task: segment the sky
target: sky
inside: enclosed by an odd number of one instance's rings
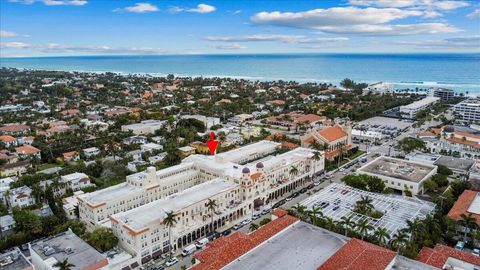
[[[281,53],[365,53],[480,52],[480,0],[311,0],[307,1],[229,0],[216,1],[122,0],[0,0],[0,57],[87,55],[138,55],[161,54],[248,54]]]

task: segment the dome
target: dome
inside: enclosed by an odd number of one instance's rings
[[[259,169],[264,167],[263,163],[262,162],[258,162],[256,165],[256,168]]]
[[[242,173],[246,174],[250,173],[250,169],[248,167],[244,167],[242,170]]]

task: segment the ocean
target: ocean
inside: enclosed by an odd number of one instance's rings
[[[0,67],[9,67],[29,69],[98,72],[114,72],[126,74],[150,74],[154,76],[163,76],[170,74],[181,76],[228,77],[265,81],[277,80],[307,82],[324,82],[338,85],[343,78],[350,78],[357,82],[372,83],[382,81],[394,84],[396,89],[442,87],[454,89],[457,93],[464,93],[470,96],[480,96],[480,54],[254,54],[230,55],[152,55],[130,56],[79,56],[57,57],[0,58]]]

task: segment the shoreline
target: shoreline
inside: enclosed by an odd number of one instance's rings
[[[112,73],[122,76],[154,77],[165,77],[172,73],[175,77],[184,78],[188,77],[195,78],[201,77],[204,78],[224,78],[241,80],[265,82],[292,81],[300,84],[305,83],[330,84],[341,89],[339,81],[335,82],[334,80],[306,79],[292,79],[257,76],[227,75],[198,75],[174,73],[142,72],[130,72],[114,70],[92,70],[68,69],[55,69],[33,68],[23,68],[0,66],[0,68],[15,69],[23,71],[51,71],[60,72],[101,74]],[[428,90],[432,88],[446,88],[453,89],[456,94],[463,94],[468,97],[480,97],[480,85],[471,85],[472,88],[477,89],[477,93],[473,93],[469,90],[454,89],[457,84],[441,83],[432,81],[402,82],[395,82],[383,81],[394,86],[394,91],[398,93],[409,93],[428,94]],[[370,84],[378,82],[383,80],[370,81],[372,80],[357,81],[357,82]],[[405,87],[397,87],[402,85]],[[418,93],[416,90],[418,87]],[[410,91],[404,91],[408,89]]]

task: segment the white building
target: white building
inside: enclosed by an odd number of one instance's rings
[[[121,127],[122,131],[126,132],[130,131],[134,133],[133,134],[137,135],[148,134],[153,134],[156,132],[155,131],[159,130],[163,127],[166,122],[167,121],[151,120],[146,120],[139,123],[137,123],[128,125],[124,125]]]
[[[75,191],[92,186],[94,185],[90,182],[90,180],[89,176],[83,173],[79,173],[77,172],[70,174],[61,176],[61,182],[66,184],[66,187],[71,189]]]
[[[253,120],[254,120],[254,116],[251,114],[238,114],[240,115],[236,115],[228,119],[228,123],[232,124],[233,125],[241,125],[248,121]]]
[[[418,101],[416,101],[410,104],[402,106],[400,106],[400,112],[404,117],[412,119],[415,119],[417,113],[427,108],[440,100],[440,99],[441,98],[428,96]]]
[[[225,138],[225,144],[230,145],[239,145],[243,143],[244,141],[243,135],[239,133],[229,133]]]
[[[184,115],[179,118],[184,119],[195,119],[199,121],[203,122],[207,130],[209,130],[212,126],[220,124],[220,118],[214,117],[209,117],[201,115]]]
[[[469,123],[480,123],[480,98],[470,98],[459,103],[454,106],[454,113],[456,116],[455,120],[458,120]]]
[[[84,192],[80,190],[81,191],[78,191],[74,192],[74,195],[62,199],[63,206],[62,207],[68,219],[76,219],[78,218],[75,212],[76,207],[78,206],[78,202],[77,197],[80,195],[84,194]]]
[[[429,90],[429,95],[431,96],[440,98],[443,101],[448,101],[454,98],[454,90],[450,89],[442,88],[433,88]]]
[[[82,150],[84,154],[84,155],[87,159],[95,157],[100,154],[100,150],[96,147],[90,147],[92,148],[87,148]]]
[[[12,178],[8,177],[6,178],[4,178],[0,179],[0,200],[6,203],[6,200],[5,195],[10,189],[10,184],[14,182],[14,181]]]
[[[57,270],[58,268],[54,266],[57,262],[61,262],[68,259],[68,262],[74,265],[74,269],[81,269],[104,270],[110,269],[108,259],[103,255],[76,235],[69,229],[67,231],[51,237],[34,241],[28,244],[31,256],[31,261],[35,268],[39,270]]]
[[[141,151],[142,153],[156,151],[161,151],[163,150],[163,146],[155,143],[146,143],[141,145]]]
[[[35,204],[35,199],[31,196],[32,190],[27,186],[23,186],[18,188],[12,189],[10,190],[10,194],[6,197],[8,205],[12,208],[14,207],[18,207],[22,208]]]
[[[231,226],[238,221],[251,215],[254,208],[271,203],[296,188],[304,185],[314,173],[322,171],[324,167],[324,160],[314,161],[312,149],[297,148],[289,152],[275,156],[270,156],[279,146],[278,142],[260,141],[237,149],[212,156],[192,155],[183,160],[181,164],[158,171],[152,166],[145,171],[128,176],[127,182],[105,189],[78,196],[80,216],[89,229],[100,225],[111,226],[120,241],[120,245],[141,262],[145,258],[157,255],[168,250],[168,231],[161,223],[166,211],[175,211],[178,216],[177,224],[173,230],[173,248],[180,248],[206,235],[211,220],[205,207],[205,201],[210,198],[217,200],[218,208],[214,217],[213,225],[215,229],[225,226]],[[289,173],[295,166],[297,173]]]
[[[324,166],[324,159],[316,161],[312,158],[314,151],[306,148],[297,148],[289,152],[275,156],[268,156],[260,161],[241,165],[232,162],[231,160],[246,160],[251,152],[248,148],[243,154],[241,147],[240,150],[220,156],[193,155],[185,159],[182,164],[191,164],[198,168],[196,173],[205,175],[204,179],[211,178],[168,196],[161,196],[161,198],[130,210],[120,212],[111,216],[112,229],[119,239],[119,245],[142,262],[169,250],[169,230],[162,222],[168,212],[173,211],[177,217],[176,225],[172,229],[172,245],[175,249],[183,247],[208,234],[212,229],[228,228],[242,220],[251,216],[255,209],[264,205],[269,204],[298,187],[303,186],[315,172],[323,170]],[[214,213],[207,209],[206,203],[209,199],[215,200],[217,205]],[[290,172],[294,166],[297,170],[296,175]],[[183,183],[181,178],[175,177],[176,182]]]
[[[390,84],[383,82],[376,82],[378,83],[371,84],[363,90],[363,95],[372,94],[380,94],[378,95],[392,94],[394,91],[394,86],[391,84]]]
[[[382,156],[380,156],[357,170],[357,174],[365,174],[377,177],[383,180],[386,187],[390,188],[396,191],[404,193],[408,190],[413,194],[411,195],[423,194],[423,182],[433,176],[437,171],[437,166],[428,164],[393,158]]]

